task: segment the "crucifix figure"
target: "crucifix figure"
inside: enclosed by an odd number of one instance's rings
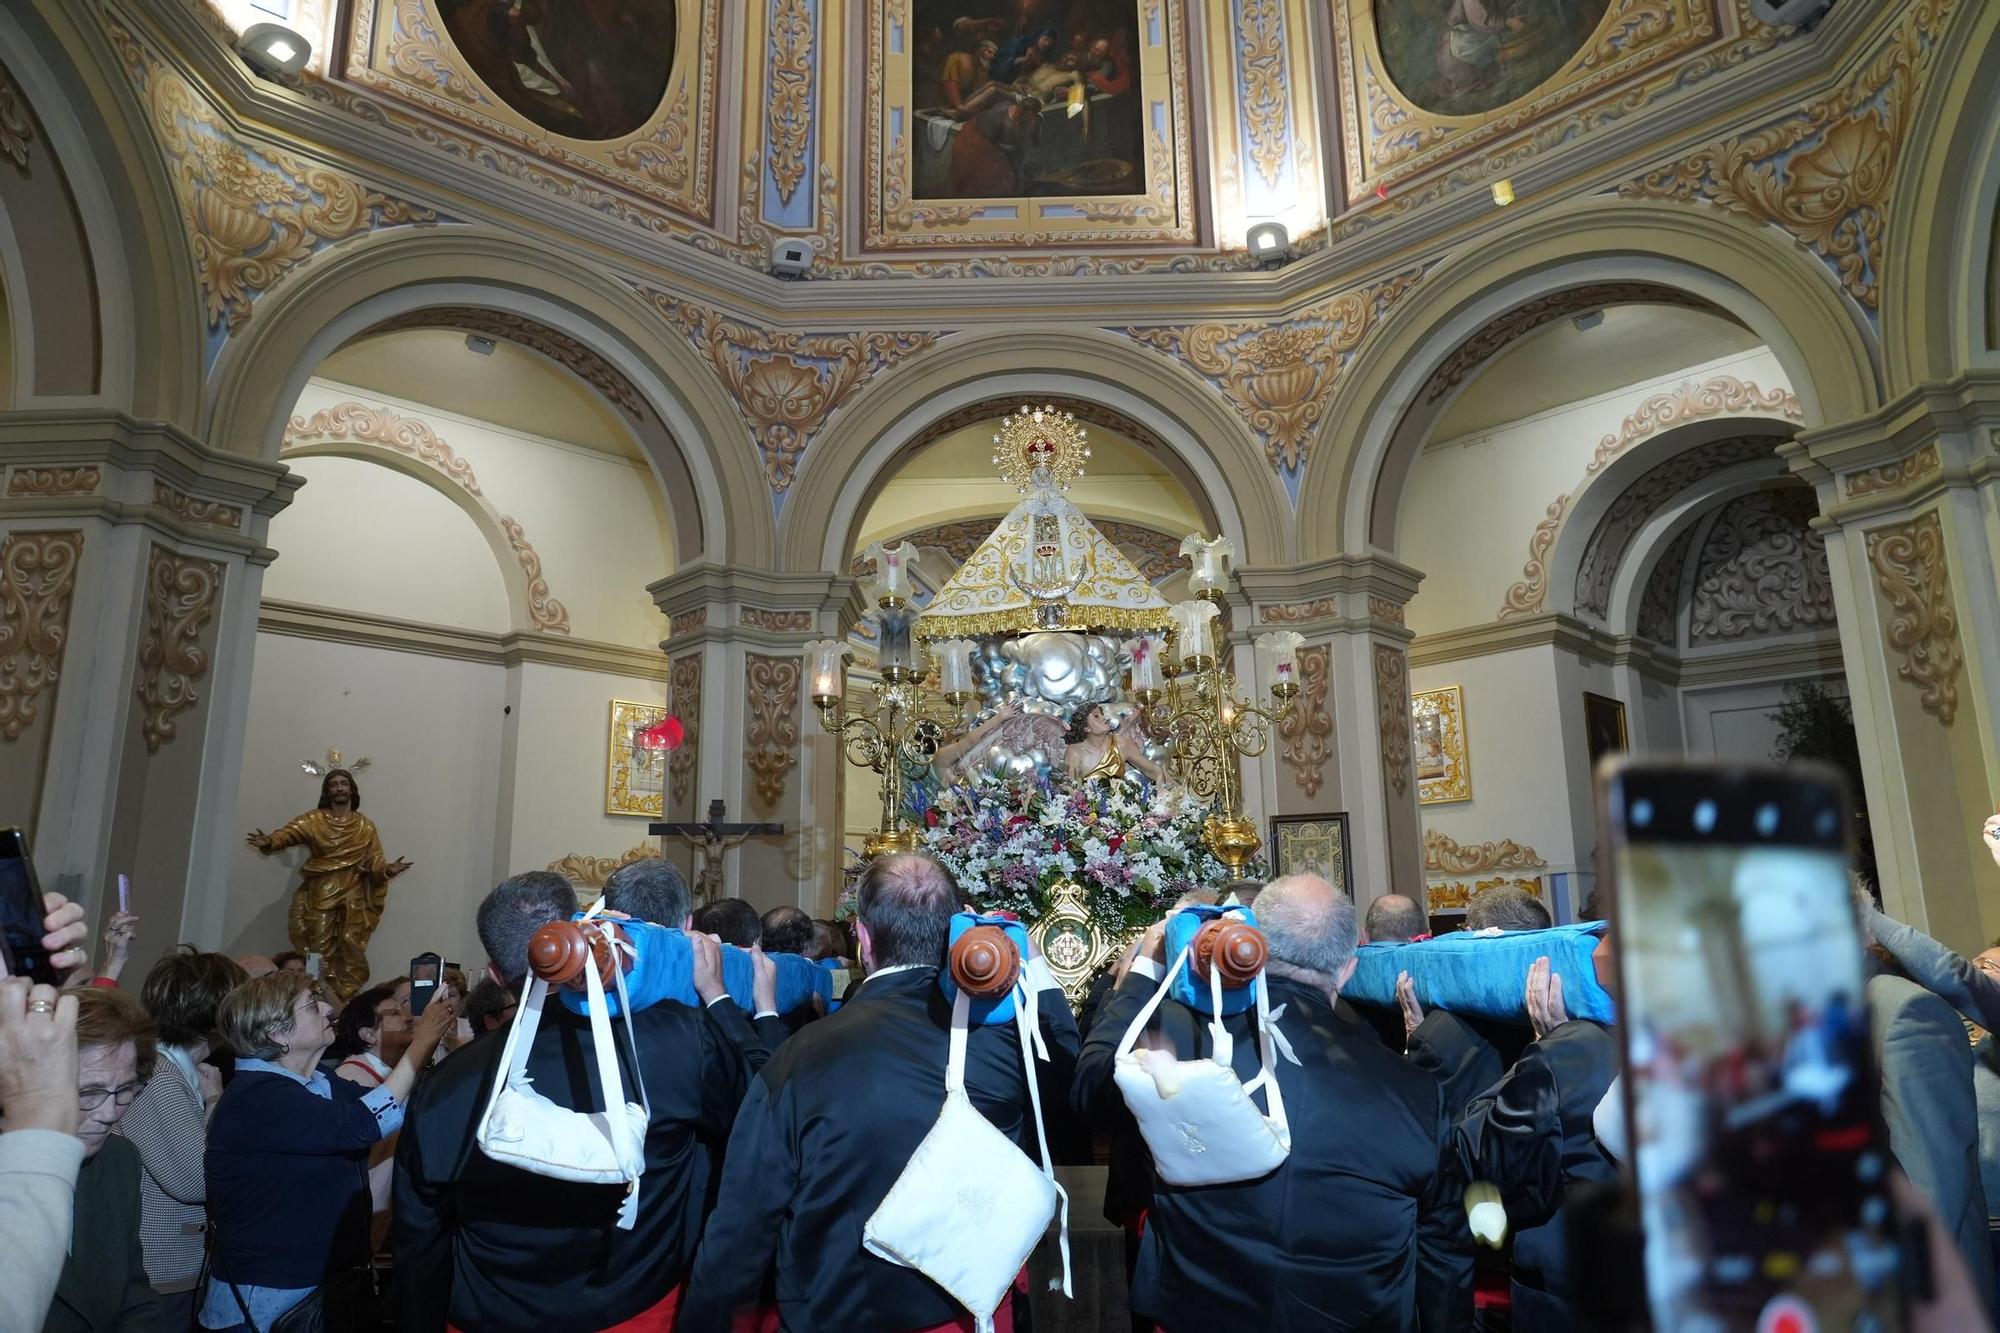
[[[656,836],[673,836],[701,850],[702,857],[695,896],[697,906],[723,897],[723,853],[750,837],[782,835],[786,829],[782,823],[726,823],[725,800],[718,798],[711,801],[707,820],[699,822],[660,822],[649,825],[649,834]]]

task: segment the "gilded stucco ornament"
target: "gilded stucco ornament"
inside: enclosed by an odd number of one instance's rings
[[[745,756],[756,797],[767,808],[776,806],[783,795],[788,775],[798,764],[801,738],[798,717],[802,671],[800,659],[746,655],[746,715]]]
[[[1842,87],[1765,128],[1724,139],[1672,166],[1621,187],[1627,197],[1697,200],[1714,203],[1784,229],[1814,251],[1834,272],[1845,290],[1870,313],[1879,310],[1888,200],[1917,94],[1955,0],[1916,0],[1880,50]]]
[[[1400,648],[1378,643],[1373,651],[1378,730],[1384,779],[1389,789],[1398,797],[1407,796],[1413,774],[1412,725],[1406,656]]]
[[[195,687],[208,672],[211,646],[202,642],[203,629],[216,613],[224,575],[223,566],[215,561],[186,556],[157,544],[151,547],[146,584],[144,634],[140,646],[136,695],[142,706],[141,732],[148,752],[156,753],[179,734],[175,716],[196,706],[200,699]]]
[[[1957,681],[1965,659],[1951,596],[1944,538],[1937,510],[1928,510],[1910,520],[1866,531],[1866,552],[1889,611],[1884,631],[1889,648],[1901,658],[1896,677],[1918,687],[1922,708],[1949,728],[1955,717],[1958,700]]]
[[[53,691],[59,679],[84,536],[81,531],[28,531],[8,533],[0,543],[0,739],[15,741],[40,715],[41,697]]]
[[[1338,376],[1375,324],[1418,283],[1423,270],[1412,269],[1377,283],[1346,292],[1285,322],[1234,321],[1120,330],[1127,336],[1189,366],[1223,394],[1256,433],[1274,470],[1297,475],[1306,463],[1310,442],[1331,398]]]
[[[777,0],[771,9],[766,126],[769,167],[781,201],[789,204],[804,177],[813,109],[813,84],[815,61],[813,18],[804,0]]]
[[[13,76],[4,64],[0,64],[0,157],[8,160],[23,177],[30,175],[30,147],[35,137],[33,124],[25,98]]]
[[[1282,743],[1278,758],[1292,770],[1294,780],[1303,796],[1316,797],[1323,784],[1325,766],[1330,757],[1334,721],[1327,706],[1331,651],[1329,644],[1301,646],[1297,651],[1300,690],[1295,707],[1275,725]]]

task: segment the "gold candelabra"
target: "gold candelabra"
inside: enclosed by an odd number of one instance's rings
[[[1172,639],[1143,634],[1132,646],[1131,690],[1148,730],[1165,744],[1175,776],[1197,796],[1216,806],[1204,824],[1204,841],[1236,878],[1262,843],[1256,825],[1241,809],[1240,758],[1261,756],[1268,747],[1271,728],[1286,719],[1298,695],[1296,654],[1303,637],[1290,630],[1258,635],[1255,648],[1263,673],[1270,681],[1271,705],[1259,706],[1244,696],[1227,665],[1219,612],[1233,549],[1221,538],[1211,542],[1190,535],[1180,550],[1194,565],[1189,586],[1195,597],[1171,607]]]
[[[955,641],[934,645],[943,688],[934,692],[925,686],[925,673],[911,635],[916,613],[908,607],[907,576],[917,557],[900,546],[878,552],[877,610],[870,613],[876,624],[881,677],[872,685],[873,708],[851,712],[844,697],[844,642],[823,639],[807,645],[814,703],[824,731],[841,737],[847,761],[877,773],[880,787],[880,828],[863,842],[863,856],[915,851],[920,834],[904,820],[904,794],[911,777],[929,766],[940,747],[964,734],[967,705],[975,695],[971,685],[971,642]]]

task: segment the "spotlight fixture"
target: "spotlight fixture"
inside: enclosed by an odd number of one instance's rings
[[[1271,220],[1253,225],[1246,234],[1245,242],[1250,253],[1267,267],[1278,267],[1293,258],[1294,254],[1288,230],[1282,222]]]
[[[265,76],[294,75],[303,69],[311,53],[311,44],[306,38],[285,25],[267,22],[254,25],[242,33],[237,44],[237,52],[255,71]]]
[[[1496,206],[1504,207],[1514,202],[1515,196],[1514,189],[1511,179],[1502,179],[1494,183],[1491,188],[1492,199]]]
[[[777,239],[773,244],[770,259],[770,271],[779,278],[795,280],[807,278],[814,262],[816,252],[811,242],[802,238],[790,237]]]
[[[497,347],[494,339],[476,334],[468,334],[465,339],[466,346],[469,351],[480,356],[491,356]]]
[[[1601,325],[1604,321],[1605,315],[1602,309],[1587,312],[1573,317],[1572,321],[1573,325],[1578,332],[1587,332]]]

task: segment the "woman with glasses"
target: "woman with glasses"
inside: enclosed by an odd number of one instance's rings
[[[122,991],[82,986],[64,993],[77,997],[79,1138],[84,1146],[84,1162],[77,1179],[73,1230],[68,1256],[43,1326],[44,1333],[106,1333],[157,1329],[163,1310],[145,1271],[141,1250],[140,1161],[133,1145],[113,1133],[149,1078],[155,1061],[155,1025],[138,1001]]]
[[[217,1017],[222,1040],[236,1053],[235,1075],[211,1119],[206,1164],[208,1209],[212,1228],[211,1279],[199,1313],[202,1327],[269,1333],[274,1323],[327,1284],[326,1302],[367,1284],[352,1277],[367,1266],[369,1199],[365,1169],[369,1147],[398,1128],[420,1064],[411,1055],[431,1050],[456,1017],[448,998],[439,996],[416,1023],[412,1045],[381,1085],[369,1090],[316,1068],[334,1038],[333,1008],[309,976],[282,971],[246,982],[222,1001]]]
[[[147,1271],[166,1308],[167,1327],[177,1331],[190,1328],[203,1257],[206,1123],[222,1092],[220,1070],[206,1061],[216,1037],[217,1008],[230,991],[247,980],[247,972],[231,958],[183,945],[160,960],[146,976],[139,998],[158,1027],[158,1062],[151,1078],[121,1125],[120,1132],[138,1151],[141,1163],[142,1241]]]

